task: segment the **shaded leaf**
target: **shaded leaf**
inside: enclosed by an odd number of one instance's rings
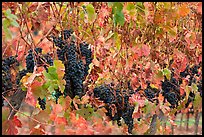
[[[118,23],[122,26],[124,25],[125,21],[124,14],[120,11],[118,9],[114,15],[114,20],[115,24],[119,24]]]

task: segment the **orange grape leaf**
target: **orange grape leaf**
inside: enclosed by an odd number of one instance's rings
[[[26,86],[31,85],[29,84],[33,84],[32,83],[36,77],[41,76],[42,75],[42,71],[43,69],[39,67],[40,68],[36,68],[36,65],[34,68],[34,72],[29,76],[31,77],[28,77],[27,81],[25,83]]]
[[[89,96],[86,95],[82,97],[81,105],[82,104],[87,104],[89,101]]]
[[[65,117],[56,117],[55,122],[56,125],[62,124],[63,125],[67,125],[67,121]]]
[[[187,4],[185,3],[183,3],[179,8],[179,13],[178,14],[182,17],[183,17],[189,14],[190,13],[190,9],[189,9]]]
[[[165,97],[161,94],[159,94],[158,100],[160,101],[158,102],[163,102],[164,98]]]
[[[38,128],[33,128],[32,130],[31,128],[30,135],[44,135],[46,133],[42,130],[44,129]]]
[[[100,62],[95,58],[94,57],[93,61],[92,61],[95,66],[99,67],[100,66]]]

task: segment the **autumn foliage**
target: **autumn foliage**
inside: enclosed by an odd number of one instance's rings
[[[6,90],[6,94],[2,93],[2,98],[7,105],[2,106],[2,134],[9,135],[24,134],[39,135],[64,134],[62,135],[81,134],[89,135],[120,134],[131,134],[128,131],[128,125],[122,120],[121,126],[118,126],[117,122],[112,120],[106,115],[107,111],[103,106],[108,105],[93,95],[93,91],[97,86],[112,84],[114,89],[127,90],[130,86],[134,92],[129,98],[130,105],[135,107],[132,116],[134,122],[132,134],[170,134],[173,130],[168,126],[164,126],[164,122],[168,122],[174,127],[178,126],[174,122],[176,114],[181,113],[187,114],[192,105],[195,113],[202,112],[202,82],[202,2],[2,2],[2,59],[17,55],[16,59],[19,64],[15,66],[10,66],[12,89]],[[58,89],[64,95],[66,82],[64,78],[67,69],[65,63],[59,59],[57,52],[58,48],[53,41],[53,36],[58,36],[64,30],[69,30],[73,30],[72,38],[77,45],[84,42],[88,43],[92,54],[92,61],[89,66],[88,74],[84,79],[83,83],[85,94],[81,97],[60,96],[57,100],[54,96]],[[42,55],[49,55],[53,60],[53,65],[49,65],[35,66],[33,72],[28,72],[19,80],[21,84],[16,84],[16,78],[21,70],[26,69],[26,57],[30,50],[33,50],[38,47],[42,48]],[[165,79],[170,81],[172,78],[183,83],[178,86],[179,95],[178,104],[173,106],[162,91],[162,83]],[[10,101],[13,95],[20,90],[27,93],[21,104],[21,108],[16,110],[16,108]],[[150,100],[145,89],[150,87],[156,89],[158,94],[154,99]],[[77,54],[85,65],[86,59],[81,55],[78,45],[76,48]],[[189,65],[189,76],[181,77],[180,74],[186,70]],[[195,95],[193,100],[185,107],[192,92]],[[38,99],[45,100],[45,109],[39,104]],[[27,105],[31,107],[32,113],[30,113],[22,108]],[[113,116],[117,112],[116,106],[111,106]],[[199,66],[196,74],[191,70],[195,66]],[[11,117],[10,111],[15,111],[15,115]],[[190,82],[192,76],[195,76],[195,81]],[[157,118],[154,123],[153,117]],[[24,131],[24,128],[29,130]]]

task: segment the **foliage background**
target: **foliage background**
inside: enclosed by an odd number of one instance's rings
[[[163,80],[163,75],[171,75],[171,69],[174,68],[175,72],[175,77],[179,78],[179,73],[185,70],[186,64],[197,64],[202,63],[202,2],[2,2],[2,57],[4,58],[13,55],[18,55],[18,59],[20,66],[17,71],[25,67],[25,55],[28,49],[40,46],[45,53],[51,52],[56,59],[56,69],[63,67],[56,57],[56,50],[51,41],[48,40],[48,35],[52,32],[56,33],[65,29],[73,29],[78,43],[85,41],[91,44],[94,59],[90,67],[89,74],[85,83],[88,83],[88,92],[92,92],[93,88],[103,83],[108,83],[112,82],[116,84],[122,83],[122,88],[127,88],[126,82],[130,80],[133,88],[136,89],[141,85],[144,90],[146,87],[146,82],[150,81],[153,86],[159,89],[161,88],[160,81]],[[71,99],[68,97],[65,99],[60,97],[60,103],[56,104],[51,100],[47,102],[47,108],[52,105],[52,109],[44,111],[40,110],[36,103],[37,97],[46,94],[34,89],[40,84],[37,80],[28,81],[29,76],[24,78],[24,85],[32,94],[27,94],[25,102],[34,107],[33,114],[30,116],[26,114],[30,119],[29,130],[30,134],[127,134],[127,126],[118,127],[107,119],[103,109],[99,109],[91,115],[79,115],[93,109],[71,110],[70,103]],[[141,116],[146,117],[140,121],[135,121],[134,134],[143,134],[147,132],[153,114],[157,113],[161,109],[169,119],[173,126],[174,112],[179,110],[171,110],[168,108],[169,104],[161,104],[157,106],[138,94],[131,98],[132,103],[137,102],[136,109],[133,115],[134,119]],[[13,121],[7,120],[8,112],[8,108],[2,107],[2,128],[3,134],[20,134],[17,127],[22,128],[24,124],[19,114],[25,114],[19,111]],[[94,103],[98,105],[101,104],[87,95],[81,99],[74,99],[75,103],[90,105]],[[157,121],[157,134],[169,134],[171,130],[168,126],[166,127],[162,126],[161,121]],[[199,98],[195,104],[198,111],[201,112],[202,99]],[[43,74],[43,70],[40,70],[34,74],[34,77],[38,77]],[[186,89],[186,85],[181,85],[182,92],[189,94]],[[182,108],[182,101],[180,106],[181,113],[186,113],[188,109]],[[17,73],[13,69],[12,74],[14,78]],[[48,127],[52,127],[55,130],[51,133]],[[64,75],[59,70],[57,75]],[[145,104],[146,111],[141,111]],[[162,100],[163,96],[159,96],[159,100]],[[44,76],[41,81],[46,81]],[[50,94],[46,93],[47,97]],[[187,101],[184,98],[183,102]],[[173,64],[170,63],[174,60]]]

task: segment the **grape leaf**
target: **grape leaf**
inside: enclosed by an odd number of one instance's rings
[[[8,107],[2,107],[2,123],[7,120],[8,116],[9,116],[10,110]]]
[[[148,45],[144,44],[141,48],[142,53],[144,56],[148,56],[150,53],[150,47]]]
[[[198,109],[201,108],[202,104],[202,96],[201,98],[200,93],[197,92],[195,95],[195,98],[193,102],[193,106],[196,111]]]
[[[3,129],[3,134],[10,135],[17,135],[18,133],[18,129],[16,127],[22,128],[20,127],[22,127],[22,123],[21,122],[17,117],[18,116],[14,116],[14,118],[9,120],[7,120],[2,123],[3,128],[2,131]]]
[[[171,71],[169,69],[165,68],[163,71],[163,73],[166,77],[169,81],[171,77]]]
[[[96,17],[96,15],[95,10],[92,4],[88,4],[86,7],[87,12],[88,16],[88,19],[90,23],[93,23],[95,21]]]
[[[122,11],[116,10],[116,13],[114,15],[114,22],[116,26],[118,23],[122,26],[123,26],[125,22],[124,13],[123,15]]]
[[[92,107],[88,106],[86,107],[88,108],[84,108],[84,107],[76,111],[76,113],[77,113],[86,119],[90,119],[93,114],[94,111]]]

